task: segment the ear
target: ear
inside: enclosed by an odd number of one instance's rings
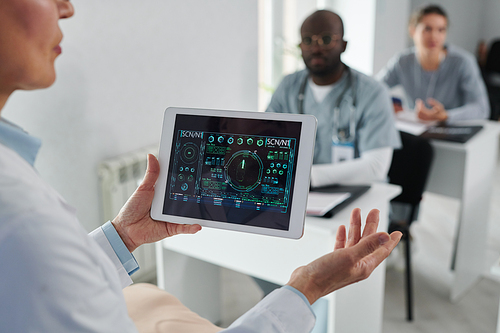
[[[343,40],[342,41],[342,46],[341,53],[345,52],[347,45],[348,42]]]
[[[415,33],[415,26],[411,26],[411,24],[408,28],[408,31],[411,38],[413,39],[413,37]]]

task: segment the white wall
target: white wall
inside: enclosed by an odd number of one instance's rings
[[[500,0],[483,0],[484,2],[482,14],[481,27],[481,37],[489,43],[493,40],[500,39]]]
[[[58,80],[47,90],[32,92],[18,92],[13,95],[2,112],[3,116],[19,124],[44,141],[36,166],[42,176],[50,183],[73,205],[77,207],[79,218],[88,230],[100,225],[100,199],[96,168],[100,160],[159,142],[163,110],[169,106],[179,106],[257,110],[257,0],[203,0],[133,1],[73,0],[76,12],[74,17],[61,23],[66,38],[62,42],[63,54],[57,61]]]
[[[324,0],[326,6],[339,14],[343,19],[345,30],[345,38],[348,42],[347,49],[341,59],[350,66],[368,75],[376,74],[395,53],[406,47],[408,43],[407,26],[410,8],[410,0],[355,0],[351,1],[337,0]]]
[[[373,61],[373,74],[375,74],[396,54],[408,46],[409,38],[407,29],[410,11],[410,0],[377,0],[376,9],[375,34]]]
[[[353,1],[337,0],[333,0],[333,10],[341,16],[343,21],[345,30],[344,39],[348,42],[346,51],[342,56],[342,61],[348,65],[368,75],[373,74],[373,63],[375,40],[375,30],[376,0],[357,0]]]

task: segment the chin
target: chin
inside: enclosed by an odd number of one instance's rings
[[[310,65],[306,66],[309,71],[310,72],[315,75],[320,76],[326,75],[327,70],[326,69],[324,66],[308,66]]]
[[[55,70],[54,70],[49,73],[48,73],[39,79],[38,81],[34,82],[33,86],[30,90],[40,89],[44,89],[49,87],[53,85],[56,79],[56,75]]]
[[[56,79],[56,78],[55,74],[48,82],[47,81],[44,87],[41,88],[47,88],[51,86],[55,83]]]
[[[53,84],[55,81],[55,76],[54,79],[48,80],[46,80],[42,82],[35,82],[25,85],[23,85],[18,89],[23,90],[33,90],[44,89],[48,88],[53,85]]]

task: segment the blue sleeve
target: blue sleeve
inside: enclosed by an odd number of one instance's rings
[[[300,84],[308,75],[307,71],[300,71],[295,73],[285,76],[281,82],[276,89],[272,97],[266,112],[283,113],[298,113],[298,95],[300,88]]]
[[[125,269],[129,275],[133,274],[135,272],[140,268],[134,256],[129,251],[120,237],[114,227],[110,221],[109,221],[103,225],[102,229],[105,235],[117,256]]]
[[[267,108],[266,111],[267,112],[279,113],[283,113],[285,109],[286,100],[285,85],[284,81],[282,81],[275,91]]]

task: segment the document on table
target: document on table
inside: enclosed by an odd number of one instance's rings
[[[306,214],[310,216],[323,216],[335,207],[342,203],[350,197],[352,193],[346,192],[333,193],[317,192],[309,192],[307,206],[306,210]]]
[[[437,125],[437,121],[423,121],[418,119],[416,114],[417,113],[409,110],[404,110],[396,113],[396,128],[401,131],[406,132],[418,136],[425,132],[429,127]]]

